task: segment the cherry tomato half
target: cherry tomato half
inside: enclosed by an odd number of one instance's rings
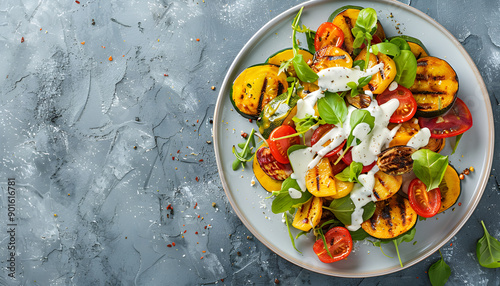
[[[313,146],[327,133],[336,126],[332,124],[326,124],[318,127],[314,132],[311,138],[311,145]],[[325,157],[330,157],[336,154],[340,151],[341,151],[346,142],[346,140],[344,140],[339,146],[335,148],[324,156]],[[327,142],[323,144],[324,147],[331,143],[331,140],[328,140]]]
[[[353,162],[351,148],[342,158],[342,162],[343,160],[345,164],[349,165]],[[372,164],[365,166],[363,166],[362,171],[362,173],[366,173],[370,171],[376,164],[376,162],[375,160]]]
[[[432,138],[444,138],[456,136],[463,133],[472,127],[473,123],[472,116],[467,106],[461,99],[457,98],[453,106],[444,114],[440,116],[432,118],[418,118],[420,127],[422,128],[426,127],[430,130]]]
[[[342,30],[331,22],[325,22],[320,25],[316,33],[314,43],[316,51],[317,51],[324,47],[329,45],[333,45],[339,48],[341,47],[344,41],[344,34]]]
[[[408,196],[410,205],[415,211],[420,216],[428,218],[433,216],[438,213],[441,207],[441,193],[439,188],[433,189],[427,192],[425,184],[417,178],[416,178],[411,181],[408,190]]]
[[[398,99],[400,104],[396,111],[394,112],[389,121],[392,123],[401,123],[410,120],[415,114],[417,110],[417,103],[411,91],[403,86],[399,84],[397,88],[391,91],[387,89],[381,94],[377,96],[377,100],[379,105],[383,104],[394,98]]]
[[[330,253],[332,257],[329,256],[327,251],[324,245],[322,238],[318,239],[313,246],[313,250],[318,256],[319,260],[325,263],[330,263],[338,261],[346,258],[351,252],[353,247],[353,243],[352,238],[349,231],[345,228],[340,226],[336,226],[329,230],[325,235],[325,239]]]
[[[274,129],[271,133],[267,141],[269,145],[272,154],[279,163],[286,164],[290,163],[287,153],[288,148],[293,145],[300,144],[300,140],[298,136],[294,137],[276,140],[272,140],[278,138],[297,133],[293,127],[287,125],[283,125]]]

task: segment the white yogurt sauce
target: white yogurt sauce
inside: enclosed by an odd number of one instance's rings
[[[326,90],[331,92],[346,91],[352,89],[346,85],[347,83],[352,82],[358,83],[358,80],[363,77],[370,76],[375,74],[383,69],[384,65],[383,63],[380,63],[370,68],[365,71],[360,70],[359,67],[352,68],[340,67],[333,67],[322,70],[318,73],[319,78],[318,81],[318,85],[322,90]]]
[[[308,168],[308,164],[313,160],[314,154],[309,146],[309,148],[300,149],[290,153],[289,158],[291,164],[294,172],[291,174],[291,178],[296,180],[302,192],[306,192],[306,182],[305,180]]]
[[[429,142],[430,137],[431,133],[429,129],[425,127],[426,128],[423,128],[408,141],[407,146],[413,147],[414,148],[418,150],[422,147],[426,146]]]
[[[289,188],[289,194],[292,199],[300,199],[302,196],[302,191],[297,190],[294,188]]]
[[[315,111],[314,107],[318,99],[324,97],[324,92],[320,91],[322,90],[319,90],[312,92],[302,99],[297,100],[297,112],[295,116],[296,117],[300,119],[304,118],[308,115],[315,116]]]
[[[373,195],[373,190],[375,182],[374,174],[379,170],[378,166],[374,166],[367,174],[362,174],[357,178],[363,185],[356,183],[353,189],[350,194],[350,197],[353,202],[355,206],[355,209],[351,216],[351,225],[345,227],[351,231],[355,231],[358,230],[363,222],[363,214],[364,210],[362,207],[372,201],[376,201],[376,197],[371,195]]]

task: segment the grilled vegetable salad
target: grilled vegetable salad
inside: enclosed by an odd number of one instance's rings
[[[271,193],[273,213],[282,213],[290,231],[290,225],[301,231],[297,237],[311,232],[316,238],[313,250],[322,262],[329,263],[347,258],[352,249],[354,240],[369,238],[379,239],[374,244],[393,242],[396,247],[403,241],[412,241],[418,217],[429,218],[455,205],[461,192],[458,172],[448,164],[448,157],[440,154],[448,138],[457,136],[456,145],[463,133],[472,127],[472,117],[465,103],[457,97],[459,82],[456,72],[445,60],[433,57],[419,40],[409,36],[387,37],[374,9],[355,6],[338,8],[315,32],[300,23],[302,8],[292,22],[292,47],[272,54],[264,63],[248,67],[234,81],[230,97],[235,109],[244,117],[257,120],[258,134],[265,142],[252,154],[253,129],[246,144],[240,144],[241,152],[233,151],[237,157],[233,169],[253,159],[253,172],[263,188]],[[296,33],[305,33],[308,45],[307,49],[298,47]],[[294,238],[290,232],[294,247]]]

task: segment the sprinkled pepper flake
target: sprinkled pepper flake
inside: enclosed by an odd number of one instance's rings
[[[205,226],[204,229],[207,229],[207,226]]]
[[[194,179],[198,182],[199,182],[199,178],[197,177]]]
[[[199,42],[200,40],[201,39],[197,38],[196,41]]]
[[[180,150],[177,150],[177,153],[180,153]]]
[[[200,158],[199,162],[203,162],[205,160],[201,159]]]
[[[200,260],[203,259],[203,256],[201,256]]]
[[[175,242],[172,242],[172,246],[175,246],[176,245]]]
[[[21,43],[24,43],[25,39],[24,41],[24,37],[21,38]]]
[[[80,1],[76,0],[75,3],[80,4]]]
[[[176,157],[172,156],[172,160],[175,160],[175,158]]]
[[[171,210],[169,209],[173,210],[173,208],[170,203],[166,208],[167,210]]]
[[[194,208],[195,209],[196,209],[198,204],[197,203],[196,201]]]
[[[109,61],[113,61],[113,59],[111,55],[108,59]]]
[[[200,215],[198,215],[198,218],[200,218]]]
[[[196,234],[198,234],[197,230],[195,233]]]
[[[202,253],[206,253],[206,251],[202,251]]]
[[[215,86],[211,86],[211,89],[214,90],[215,90]]]
[[[81,45],[85,45],[85,41],[83,41],[82,40]]]
[[[461,206],[463,204],[460,202],[459,201],[458,206]]]
[[[188,231],[186,230],[182,233],[186,233]]]

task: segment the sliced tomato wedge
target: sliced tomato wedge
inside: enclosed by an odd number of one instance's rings
[[[342,161],[346,164],[349,165],[353,162],[351,149],[349,149],[346,154],[342,157]],[[362,173],[366,173],[370,171],[376,164],[376,162],[375,160],[372,164],[365,166],[363,166],[362,171]]]
[[[472,116],[467,106],[461,99],[457,98],[453,106],[445,113],[443,115],[432,118],[418,118],[420,127],[422,128],[426,127],[430,130],[432,138],[444,138],[456,136],[461,134],[465,132],[471,128],[473,124]]]
[[[439,187],[426,192],[426,186],[420,179],[416,178],[411,181],[408,190],[408,196],[410,205],[415,211],[420,216],[428,218],[433,216],[437,214],[441,207],[441,193]]]
[[[314,43],[316,51],[317,51],[324,47],[329,45],[333,45],[339,48],[342,47],[344,40],[344,34],[342,30],[331,22],[325,22],[320,25],[316,33]]]
[[[327,133],[335,127],[335,125],[331,124],[326,124],[318,127],[314,132],[311,138],[311,145],[313,146]],[[341,151],[346,142],[346,140],[344,140],[339,146],[335,148],[324,156],[325,157],[330,157],[336,154],[340,151]],[[332,142],[330,141],[332,140],[328,140],[327,142],[322,145],[325,147]]]
[[[332,257],[330,257],[326,249],[322,238],[318,239],[313,246],[313,250],[318,256],[319,260],[325,263],[330,263],[338,261],[346,258],[351,252],[353,247],[353,243],[352,238],[349,231],[344,227],[338,226],[332,228],[325,234],[325,238],[328,249]]]
[[[293,127],[287,125],[283,125],[274,129],[271,133],[267,141],[272,154],[277,161],[283,164],[287,164],[290,162],[287,153],[288,148],[293,145],[300,144],[300,140],[298,136],[283,139],[275,140],[274,139],[283,137],[297,133]]]
[[[399,106],[395,112],[394,112],[389,121],[392,123],[400,123],[405,122],[411,119],[415,114],[417,110],[417,103],[411,91],[403,86],[398,84],[398,87],[391,91],[387,89],[381,94],[377,96],[377,100],[379,105],[383,104],[394,98],[399,99]]]

